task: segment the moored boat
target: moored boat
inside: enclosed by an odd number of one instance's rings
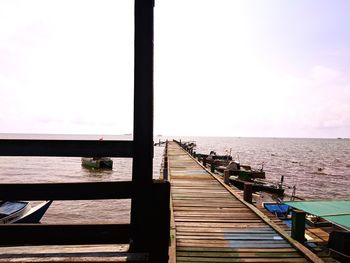
[[[0,201],[0,224],[21,223],[39,223],[41,219],[51,204],[52,200],[50,201],[46,201],[32,208],[29,202],[21,201]]]
[[[113,161],[111,158],[107,157],[84,157],[80,160],[82,161],[82,166],[89,169],[112,169],[113,167]]]
[[[249,180],[243,179],[241,179],[240,176],[230,176],[229,179],[231,184],[238,188],[239,189],[244,189],[244,184],[247,183],[251,183],[253,188],[253,192],[258,192],[260,191],[275,194],[279,196],[283,196],[284,192],[285,189],[279,184],[274,183],[259,179],[260,180],[254,179]]]
[[[229,161],[232,161],[232,157],[230,154],[222,155],[217,155],[215,151],[210,151],[210,153],[208,154],[203,154],[197,153],[196,156],[197,157],[199,161],[203,161],[203,159],[205,159],[207,164],[212,164],[213,162],[216,166],[219,165],[224,165],[229,163]]]
[[[230,174],[231,175],[235,175],[241,177],[239,178],[244,178],[248,179],[255,178],[265,179],[265,173],[262,169],[258,170],[254,170],[248,165],[241,165],[239,162],[235,161],[230,161],[223,165],[215,166],[215,170],[216,170],[223,173],[225,169],[226,170],[229,170]]]

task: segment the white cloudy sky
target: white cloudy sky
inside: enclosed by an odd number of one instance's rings
[[[155,11],[155,134],[231,136],[332,137],[350,137],[350,2],[346,0],[234,0],[157,0]],[[58,1],[30,0],[0,0],[0,133],[56,133],[119,134],[132,132],[133,88],[133,0],[62,0]]]

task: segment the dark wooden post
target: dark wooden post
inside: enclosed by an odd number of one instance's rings
[[[252,203],[253,186],[253,184],[251,183],[244,183],[244,190],[243,197],[244,201],[249,202],[247,203]]]
[[[135,12],[134,21],[135,25],[134,42],[134,117],[133,150],[134,148],[132,179],[134,187],[134,196],[131,203],[131,234],[130,251],[145,252],[149,251],[150,244],[149,240],[150,236],[150,215],[153,169],[153,16],[154,0],[135,0]]]
[[[166,154],[164,157],[163,172],[163,178],[164,180],[168,180],[168,157]]]
[[[170,182],[156,181],[155,182],[152,187],[152,205],[149,211],[151,226],[149,230],[149,236],[146,237],[148,241],[149,249],[149,262],[168,262],[168,253],[170,237],[170,202],[169,198],[170,194]]]
[[[211,167],[211,172],[214,173],[215,171],[215,163],[213,159],[213,162],[211,164],[210,169]]]
[[[306,214],[305,212],[301,210],[293,209],[292,212],[292,227],[291,234],[292,238],[293,238],[299,242],[304,243],[305,239],[305,220]]]
[[[229,184],[230,171],[226,169],[225,171],[224,169],[224,182],[225,184]]]

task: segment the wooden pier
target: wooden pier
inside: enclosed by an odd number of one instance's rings
[[[224,184],[220,178],[212,174],[193,158],[175,142],[169,142],[166,150],[167,164],[167,172],[170,179],[171,187],[172,227],[174,228],[172,249],[170,253],[172,262],[266,262],[324,262],[319,258],[299,243],[292,239],[265,216],[251,205],[242,200],[237,194]]]

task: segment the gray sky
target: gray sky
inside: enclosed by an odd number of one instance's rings
[[[155,134],[231,136],[315,137],[350,137],[350,2],[346,0],[250,0],[239,1],[225,0],[157,0],[155,11]],[[62,133],[119,134],[132,132],[133,84],[133,0],[94,1],[88,0],[32,1],[0,0],[0,133]]]

